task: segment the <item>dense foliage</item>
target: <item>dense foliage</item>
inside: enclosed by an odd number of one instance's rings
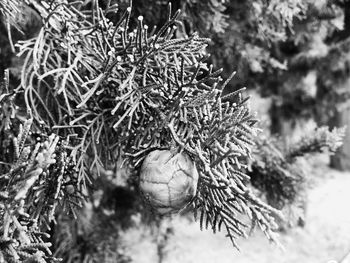
[[[209,41],[194,34],[183,38],[174,38],[179,11],[169,17],[164,26],[150,35],[141,15],[138,19],[138,26],[133,30],[129,28],[131,9],[125,10],[118,23],[111,23],[104,14],[117,11],[113,7],[85,9],[83,5],[65,3],[50,4],[31,1],[43,20],[43,25],[37,37],[19,42],[19,55],[24,57],[20,86],[14,90],[10,90],[7,77],[1,95],[3,100],[2,129],[9,137],[2,137],[6,146],[3,159],[9,161],[2,165],[2,194],[4,202],[1,212],[3,247],[2,257],[9,261],[55,261],[49,249],[50,243],[45,242],[57,209],[79,205],[80,200],[87,191],[87,184],[93,183],[89,172],[116,162],[120,156],[133,168],[135,177],[144,157],[154,149],[171,149],[175,152],[185,151],[195,161],[200,178],[197,195],[193,202],[195,211],[201,224],[216,230],[224,226],[233,244],[238,236],[245,236],[246,223],[241,222],[236,215],[247,214],[273,241],[274,215],[279,215],[278,211],[259,200],[246,185],[248,178],[242,170],[250,153],[256,120],[252,117],[239,91],[222,97],[222,91],[230,79],[223,82],[220,77],[220,72],[207,65],[204,47]]]
[[[194,161],[200,177],[197,193],[191,204],[201,228],[209,228],[215,231],[224,229],[235,247],[237,237],[245,237],[257,224],[269,239],[275,241],[275,218],[281,218],[280,208],[293,203],[303,187],[304,177],[294,166],[295,157],[329,148],[333,152],[338,146],[344,131],[321,129],[292,148],[282,150],[262,138],[242,90],[230,91],[237,83],[252,75],[251,84],[256,84],[264,74],[286,72],[286,62],[275,54],[277,42],[289,39],[295,20],[303,21],[306,11],[319,5],[302,1],[174,1],[172,6],[166,1],[134,1],[133,11],[130,1],[45,1],[25,0],[25,4],[8,1],[1,2],[0,9],[5,19],[9,44],[20,60],[20,73],[17,80],[15,70],[5,71],[5,78],[0,90],[0,235],[0,260],[12,262],[56,262],[60,256],[65,262],[106,261],[111,258],[126,262],[130,260],[115,243],[120,230],[133,222],[132,218],[144,209],[137,197],[139,170],[145,157],[154,150],[170,149],[174,154],[184,152]],[[18,25],[18,12],[12,11],[23,8],[32,11],[37,20],[38,32],[14,44],[11,33],[24,29],[23,25]],[[127,171],[121,184],[112,184],[121,176],[118,167],[122,161]],[[258,198],[250,183],[263,195],[267,203]],[[171,6],[184,10],[181,20],[179,11],[172,11]],[[118,170],[117,175],[106,172],[105,168]],[[239,78],[230,73],[233,68],[237,69]],[[213,70],[223,64],[225,69]],[[65,214],[76,217],[76,221]]]

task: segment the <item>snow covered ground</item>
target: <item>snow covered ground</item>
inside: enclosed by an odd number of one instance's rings
[[[223,233],[214,234],[210,231],[200,231],[199,226],[195,223],[183,218],[175,218],[173,222],[176,229],[174,235],[170,238],[168,247],[166,248],[167,256],[162,263],[216,263],[294,263],[298,262],[307,263],[331,263],[340,262],[350,250],[350,173],[340,172],[329,169],[323,161],[315,163],[310,176],[311,186],[308,197],[309,201],[306,224],[305,228],[294,228],[280,235],[280,240],[285,248],[285,252],[269,243],[262,233],[257,232],[247,240],[239,240],[241,253],[234,249]],[[158,261],[154,237],[147,232],[134,229],[124,234],[124,241],[135,262],[145,263]]]

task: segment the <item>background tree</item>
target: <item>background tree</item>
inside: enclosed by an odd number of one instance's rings
[[[285,82],[285,84],[277,86],[284,87],[279,90],[278,102],[279,106],[276,107],[274,112],[294,122],[301,117],[304,119],[315,119],[319,125],[329,125],[332,127],[339,127],[347,125],[346,118],[342,117],[346,110],[345,106],[347,98],[343,95],[347,93],[339,94],[346,90],[340,88],[345,78],[340,76],[345,76],[347,54],[345,46],[347,46],[346,35],[347,13],[348,7],[345,2],[333,1],[322,1],[309,4],[307,9],[305,18],[295,22],[294,28],[295,32],[289,36],[287,41],[280,45],[280,55],[287,56],[289,68],[281,77],[278,83]],[[332,159],[331,165],[339,169],[346,169],[346,164],[348,159],[347,152],[348,144],[345,139],[344,146]],[[334,78],[336,70],[340,75]],[[336,56],[344,58],[339,61]],[[276,129],[281,131],[281,125]],[[280,120],[276,123],[284,122]]]

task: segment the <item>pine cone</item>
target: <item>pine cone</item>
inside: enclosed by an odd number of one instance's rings
[[[164,215],[178,212],[188,204],[196,194],[196,191],[198,179],[198,172],[193,162],[188,155],[181,153],[174,155],[170,150],[155,150],[148,154],[142,165],[140,173],[140,190],[143,197],[146,202],[151,208],[155,212],[159,214]]]

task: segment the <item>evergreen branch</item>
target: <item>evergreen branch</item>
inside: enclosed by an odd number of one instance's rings
[[[345,135],[345,127],[341,128],[335,128],[330,132],[328,127],[318,127],[314,132],[303,137],[290,149],[286,156],[287,160],[307,154],[323,152],[327,150],[333,153],[342,145],[342,142]]]
[[[90,179],[87,171],[114,163],[119,153],[137,171],[150,149],[169,148],[188,153],[194,160],[200,175],[200,183],[194,203],[197,210],[201,212],[201,223],[217,231],[223,223],[234,246],[238,236],[247,236],[245,224],[238,220],[238,214],[246,214],[251,218],[253,225],[259,225],[269,238],[274,239],[272,231],[276,226],[272,217],[280,214],[277,210],[259,200],[249,189],[247,178],[242,171],[247,166],[257,130],[246,103],[247,98],[242,99],[240,91],[224,98],[220,87],[224,87],[230,79],[220,85],[222,69],[215,71],[204,62],[206,56],[204,50],[210,40],[194,35],[177,39],[173,26],[178,22],[179,11],[175,13],[158,32],[148,35],[141,17],[134,31],[129,28],[131,7],[117,24],[113,24],[95,4],[91,10],[73,11],[73,5],[66,1],[48,4],[32,0],[33,4],[46,23],[36,39],[19,42],[20,54],[26,56],[22,71],[21,87],[26,105],[33,113],[33,123],[43,123],[50,130],[54,129],[58,134],[44,138],[46,142],[36,150],[36,158],[23,154],[24,149],[32,150],[35,144],[23,148],[22,138],[18,138],[19,159],[25,161],[31,160],[31,169],[25,176],[11,182],[12,187],[22,184],[20,193],[13,202],[34,200],[38,208],[25,204],[34,211],[34,219],[41,222],[41,227],[52,219],[60,198],[64,199],[63,206],[70,208],[72,204],[79,206],[82,195],[81,190]],[[61,138],[66,138],[70,134],[77,134],[77,139],[73,145],[65,146]],[[65,189],[64,184],[71,184],[79,198],[75,198]]]

